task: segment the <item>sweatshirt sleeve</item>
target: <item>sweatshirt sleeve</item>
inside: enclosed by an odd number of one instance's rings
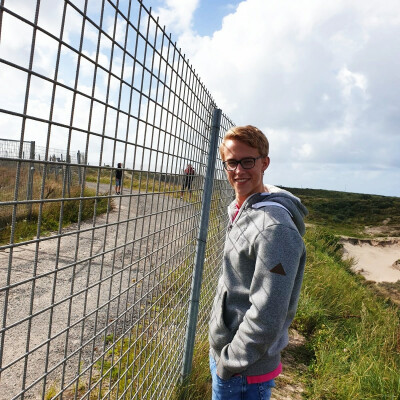
[[[274,225],[259,233],[252,247],[249,255],[255,259],[255,266],[254,273],[250,288],[249,297],[251,305],[247,311],[232,341],[222,349],[220,359],[217,366],[218,375],[223,379],[228,379],[233,375],[244,371],[258,360],[267,352],[274,353],[279,351],[288,343],[280,344],[294,316],[297,306],[301,283],[301,277],[299,280],[299,271],[300,260],[305,253],[303,240],[297,230],[283,225]]]

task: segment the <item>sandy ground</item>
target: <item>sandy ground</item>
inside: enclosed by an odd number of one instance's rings
[[[384,239],[343,239],[342,243],[344,247],[344,258],[352,258],[356,261],[353,270],[360,273],[368,280],[376,282],[397,282],[400,278],[400,268],[395,264],[400,258],[400,238],[386,238]]]

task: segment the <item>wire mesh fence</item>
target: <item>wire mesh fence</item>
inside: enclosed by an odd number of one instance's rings
[[[45,160],[47,153],[48,161],[59,162],[65,162],[68,158],[70,163],[84,164],[85,156],[80,150],[73,152],[67,157],[65,153],[65,149],[54,149],[36,145],[35,141],[29,141],[29,142],[12,139],[4,139],[0,138],[0,157],[3,159],[13,159],[15,158],[20,159]]]
[[[1,192],[0,197],[1,201],[12,201],[15,191],[15,171],[18,166],[18,159],[31,160],[31,163],[25,162],[20,165],[18,196],[18,200],[32,200],[34,195],[33,191],[39,191],[41,186],[40,181],[45,173],[46,183],[46,191],[45,196],[49,196],[54,189],[54,185],[61,181],[63,175],[66,175],[66,184],[68,195],[71,191],[71,186],[81,185],[83,178],[83,170],[80,165],[85,163],[85,154],[78,151],[72,155],[66,155],[65,150],[59,149],[49,149],[40,146],[36,146],[35,141],[26,142],[10,139],[0,139],[0,184]],[[25,210],[20,209],[19,218],[24,217],[31,218],[32,208],[28,203]],[[48,164],[41,164],[40,161],[46,159],[46,153]],[[39,161],[39,163],[33,163],[34,160]],[[6,217],[3,211],[2,218]]]
[[[215,103],[188,61],[142,1],[37,0],[33,1],[0,0],[0,127],[3,141],[16,141],[17,154],[0,154],[0,186],[13,188],[0,194],[0,399],[73,398],[99,399],[136,398],[172,398],[181,375],[188,330],[193,275],[202,205],[208,193],[204,191]],[[196,338],[205,338],[208,316],[220,266],[226,224],[225,209],[233,194],[224,177],[221,162],[217,160],[209,213],[210,217]],[[233,123],[223,114],[218,132],[218,141]],[[63,149],[63,156],[54,161],[54,149]]]

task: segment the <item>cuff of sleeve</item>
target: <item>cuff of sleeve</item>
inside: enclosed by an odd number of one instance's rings
[[[217,365],[217,374],[221,379],[226,380],[230,379],[234,374],[231,372],[227,370],[223,367],[222,362],[219,362]]]

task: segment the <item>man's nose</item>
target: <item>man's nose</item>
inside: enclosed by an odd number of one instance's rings
[[[239,163],[238,164],[236,168],[235,172],[241,172],[245,170],[242,165],[243,164]]]

